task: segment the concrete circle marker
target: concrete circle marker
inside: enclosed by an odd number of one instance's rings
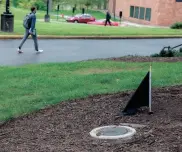
[[[90,134],[92,137],[100,139],[124,139],[128,138],[132,136],[136,133],[136,130],[133,128],[126,126],[120,126],[112,125],[110,126],[105,126],[96,128],[91,131]]]

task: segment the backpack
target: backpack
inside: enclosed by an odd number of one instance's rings
[[[109,20],[111,19],[111,15],[108,13],[107,12],[106,19],[110,19]]]
[[[23,24],[24,28],[29,29],[31,25],[31,18],[30,14],[28,14],[24,17]]]
[[[111,15],[109,14],[108,13],[108,18],[111,19]]]

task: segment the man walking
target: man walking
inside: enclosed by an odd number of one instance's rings
[[[35,27],[36,21],[36,9],[35,7],[31,7],[31,13],[28,15],[26,17],[24,21],[25,32],[24,36],[18,48],[18,53],[23,53],[23,51],[21,49],[23,45],[29,36],[30,35],[31,35],[33,40],[34,40],[35,52],[36,50],[38,54],[39,53],[43,52],[43,50],[39,50],[38,47],[37,35]]]
[[[110,11],[107,11],[106,16],[105,26],[106,26],[108,22],[109,23],[111,27],[111,21],[110,23],[111,16],[109,12]]]

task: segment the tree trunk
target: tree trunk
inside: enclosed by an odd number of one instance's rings
[[[107,9],[108,1],[109,0],[104,0],[104,9]]]
[[[101,5],[99,3],[97,6],[98,9],[101,9]]]
[[[98,2],[97,7],[99,9],[101,9],[101,2]]]

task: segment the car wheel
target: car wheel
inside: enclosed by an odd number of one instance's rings
[[[77,19],[76,21],[75,19],[74,23],[78,23]]]

